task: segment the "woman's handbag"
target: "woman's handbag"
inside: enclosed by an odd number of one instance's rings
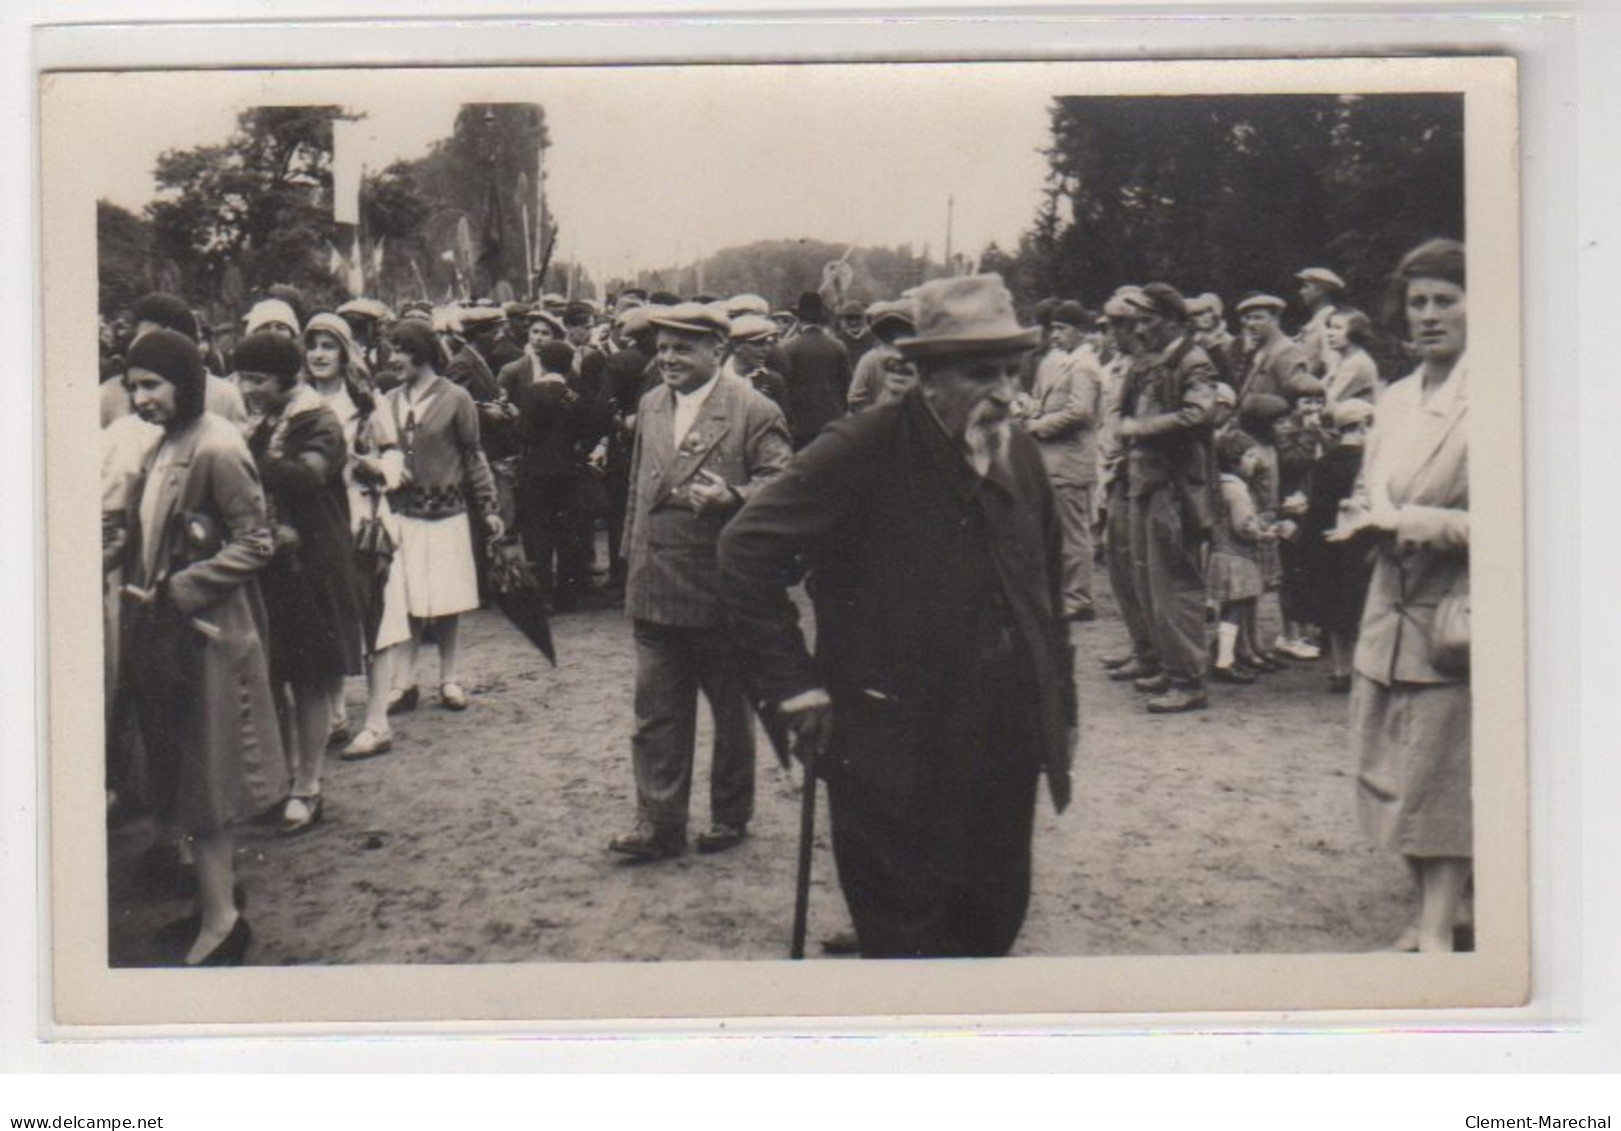
[[[1443,675],[1466,675],[1470,667],[1470,608],[1469,575],[1465,569],[1438,603],[1431,626],[1430,641],[1430,658],[1432,666]]]

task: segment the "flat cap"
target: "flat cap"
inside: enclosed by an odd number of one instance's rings
[[[1253,309],[1268,309],[1278,311],[1286,310],[1288,304],[1282,299],[1274,295],[1262,293],[1248,295],[1240,300],[1236,307],[1237,312],[1241,314]]]
[[[766,316],[758,314],[743,314],[731,320],[729,336],[733,342],[766,342],[780,335],[780,327]]]
[[[1329,269],[1321,267],[1308,267],[1296,273],[1295,278],[1301,281],[1314,282],[1338,292],[1344,290],[1346,285],[1343,279],[1336,273]]]
[[[730,331],[730,320],[713,305],[690,302],[684,302],[668,307],[656,307],[649,313],[649,320],[654,326],[692,334],[716,334],[724,336]]]

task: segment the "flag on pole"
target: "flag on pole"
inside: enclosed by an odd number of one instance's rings
[[[336,223],[358,225],[360,221],[360,192],[363,170],[359,142],[358,122],[351,119],[338,118],[333,120],[333,219]]]
[[[344,257],[334,244],[328,241],[329,255],[328,272],[337,280],[346,282],[348,275],[347,264]]]
[[[353,238],[352,253],[348,260],[347,288],[352,297],[359,297],[365,294],[364,262],[358,227]]]

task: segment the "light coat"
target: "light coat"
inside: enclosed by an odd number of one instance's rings
[[[1451,683],[1467,678],[1439,673],[1430,662],[1430,634],[1437,604],[1459,584],[1467,584],[1469,532],[1468,500],[1467,358],[1460,358],[1448,380],[1425,403],[1419,372],[1391,386],[1380,399],[1377,415],[1368,437],[1357,497],[1361,505],[1396,507],[1397,535],[1382,542],[1377,550],[1354,660],[1355,671],[1380,683]]]
[[[1050,479],[1055,486],[1090,486],[1097,481],[1097,425],[1099,421],[1101,375],[1081,351],[1067,353],[1056,348],[1046,355],[1037,369],[1031,393],[1033,405],[1023,424],[1035,441]]]
[[[792,457],[792,447],[780,408],[743,379],[723,373],[678,448],[673,435],[674,392],[662,385],[649,391],[639,403],[623,544],[628,562],[626,612],[631,618],[669,625],[710,628],[721,623],[716,547],[722,529],[735,510],[696,514],[677,493],[704,469],[727,481],[741,506],[760,486],[784,470]]]

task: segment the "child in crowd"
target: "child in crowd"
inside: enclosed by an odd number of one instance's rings
[[[1255,441],[1237,429],[1224,432],[1216,439],[1216,461],[1219,474],[1217,510],[1207,571],[1208,596],[1218,606],[1217,651],[1211,679],[1232,684],[1253,684],[1256,679],[1255,619],[1258,600],[1266,588],[1258,560],[1260,548],[1275,536],[1262,520],[1242,470]]]

